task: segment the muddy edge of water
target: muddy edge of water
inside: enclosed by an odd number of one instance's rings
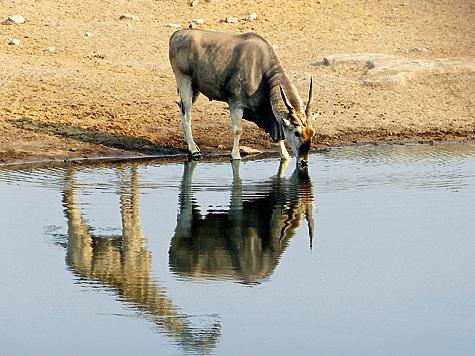
[[[3,133],[1,141],[3,147],[0,151],[0,166],[36,163],[80,162],[99,161],[109,162],[134,159],[145,160],[155,159],[174,160],[187,159],[187,149],[172,147],[165,147],[137,137],[122,137],[110,136],[105,132],[73,132],[73,128],[64,127],[58,128],[29,126],[22,123],[22,127],[4,127]],[[385,144],[429,144],[449,142],[468,142],[475,141],[475,132],[470,130],[449,131],[438,129],[422,133],[417,133],[411,130],[399,132],[390,132],[383,130],[368,130],[350,131],[331,136],[317,133],[313,141],[312,152],[333,147],[354,146],[370,144],[374,145]],[[246,132],[253,140],[252,148],[262,151],[260,158],[268,156],[279,157],[276,148],[268,137],[256,137],[265,134],[263,130],[253,129]],[[204,157],[213,157],[225,160],[229,158],[231,148],[223,145],[215,146],[214,137],[210,136],[208,140],[200,140],[199,145]],[[241,156],[245,157],[247,153],[243,152]],[[9,148],[14,141],[14,146]],[[241,147],[246,146],[245,142]]]
[[[37,159],[16,160],[0,163],[0,167],[11,168],[20,167],[29,169],[55,167],[66,165],[79,165],[84,164],[96,166],[101,166],[115,164],[126,164],[132,162],[147,164],[150,163],[176,163],[188,161],[192,158],[185,152],[176,149],[176,152],[170,152],[163,154],[135,154],[131,152],[124,151],[117,155],[87,156],[77,157],[59,157],[55,158],[35,157]],[[312,148],[311,153],[322,153],[327,152],[333,148],[375,146],[402,145],[426,145],[430,146],[443,144],[471,143],[475,142],[475,137],[470,137],[470,139],[462,140],[443,140],[445,141],[424,140],[412,141],[412,140],[369,142],[363,142],[359,143],[355,142],[342,145],[320,145]],[[230,153],[211,152],[202,154],[200,161],[207,162],[230,162]],[[279,153],[276,151],[263,151],[258,154],[242,154],[242,161],[259,159],[274,158],[279,159]]]

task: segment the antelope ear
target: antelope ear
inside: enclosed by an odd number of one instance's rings
[[[296,111],[295,110],[292,106],[288,100],[284,91],[282,85],[279,85],[280,90],[283,101],[289,112],[289,113],[293,114],[292,113]]]
[[[284,118],[280,118],[281,124],[283,126],[287,128],[288,128],[292,125],[291,121],[287,120],[289,119]]]

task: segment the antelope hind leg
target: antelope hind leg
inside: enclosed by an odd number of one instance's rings
[[[189,152],[193,159],[200,159],[200,150],[196,145],[193,139],[191,127],[191,123],[192,117],[191,113],[192,109],[193,97],[196,101],[196,94],[194,95],[191,83],[191,77],[183,75],[176,75],[177,85],[180,96],[181,101],[179,102],[180,114],[182,121],[184,136],[186,142],[188,146]]]

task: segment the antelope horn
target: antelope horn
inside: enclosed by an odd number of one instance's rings
[[[307,105],[305,112],[307,118],[307,122],[310,122],[311,120],[312,111],[313,103],[313,77],[312,75],[310,82],[309,97]]]
[[[295,110],[292,106],[288,100],[284,91],[282,85],[279,85],[280,90],[283,101],[287,108],[290,113],[293,113]]]

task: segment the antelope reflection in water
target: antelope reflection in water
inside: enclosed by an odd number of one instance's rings
[[[217,279],[235,279],[245,284],[255,284],[270,276],[278,265],[280,258],[306,216],[311,246],[313,235],[313,202],[312,187],[307,168],[297,167],[289,179],[284,178],[284,174],[289,161],[282,161],[277,175],[265,182],[244,187],[239,174],[240,161],[232,161],[233,177],[229,210],[208,212],[205,216],[201,215],[199,206],[193,197],[192,177],[197,161],[191,160],[185,164],[179,201],[179,211],[175,233],[172,239],[169,254],[169,264],[171,271],[180,276]]]
[[[78,278],[79,283],[90,284],[99,284],[113,291],[118,295],[118,299],[130,305],[143,316],[154,322],[161,332],[174,338],[184,349],[202,353],[209,353],[216,345],[220,337],[221,326],[214,315],[206,316],[212,319],[209,326],[193,327],[189,317],[181,312],[179,308],[167,297],[165,289],[159,286],[151,276],[151,269],[152,256],[146,245],[146,240],[143,235],[139,215],[139,202],[138,175],[137,167],[133,166],[129,169],[119,169],[120,185],[120,208],[122,220],[122,236],[96,236],[92,234],[93,229],[88,225],[82,215],[81,205],[77,198],[80,193],[75,191],[75,168],[71,167],[66,173],[65,186],[63,193],[64,212],[68,222],[67,239],[67,249],[66,262],[71,270]]]

